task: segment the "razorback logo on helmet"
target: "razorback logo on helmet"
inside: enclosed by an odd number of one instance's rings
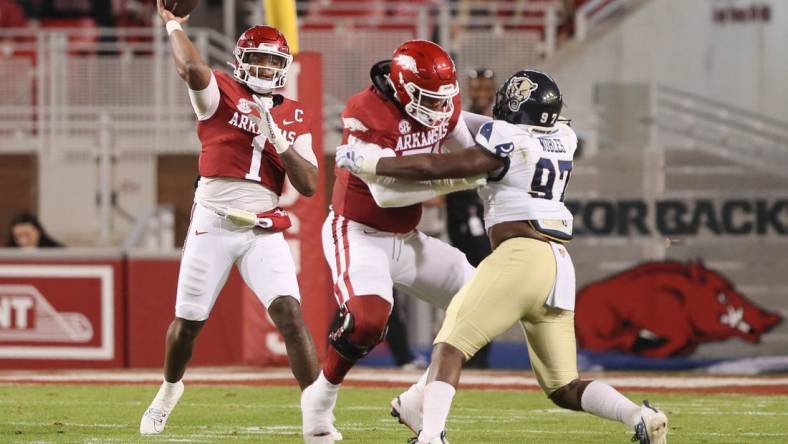
[[[539,85],[532,81],[527,77],[513,77],[510,82],[506,94],[509,99],[508,106],[510,110],[515,112],[519,110],[522,104],[530,98],[531,93],[537,89]]]
[[[393,62],[399,64],[402,69],[410,71],[418,75],[418,68],[416,60],[412,57],[408,55],[404,54],[399,54],[393,58]]]
[[[655,262],[640,265],[598,282],[589,284],[578,293],[575,316],[578,346],[587,350],[625,352],[650,357],[667,357],[691,354],[701,343],[725,341],[735,337],[753,343],[758,343],[763,335],[781,322],[782,318],[779,314],[762,309],[735,289],[734,285],[717,272],[707,268],[701,263]]]

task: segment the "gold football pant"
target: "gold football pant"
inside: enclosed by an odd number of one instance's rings
[[[504,242],[479,265],[473,277],[452,300],[448,308],[444,322],[434,342],[449,344],[461,351],[468,360],[482,347],[517,323],[521,324],[527,340],[530,359],[537,381],[547,395],[577,378],[576,347],[574,328],[574,312],[545,306],[545,302],[553,287],[556,276],[556,262],[553,251],[548,243],[527,238],[513,238]]]

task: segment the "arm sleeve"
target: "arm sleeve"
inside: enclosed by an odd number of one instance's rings
[[[297,137],[293,145],[293,149],[303,158],[308,162],[314,166],[318,168],[318,164],[316,156],[312,148],[312,137],[311,133],[304,133]]]
[[[403,207],[420,203],[435,197],[453,192],[475,188],[483,185],[487,182],[485,176],[457,179],[440,179],[429,181],[418,181],[400,180],[392,177],[369,175],[357,175],[367,185],[376,204],[382,208]],[[353,138],[347,143],[363,150],[383,150],[382,157],[395,157],[394,151],[389,148],[382,148],[376,144]]]
[[[201,121],[206,120],[213,116],[218,108],[220,101],[220,92],[216,78],[212,71],[209,84],[204,90],[196,91],[189,89],[189,97],[197,118]]]
[[[405,181],[383,176],[359,176],[367,184],[376,204],[382,208],[399,207],[409,206],[423,202],[432,198],[454,192],[476,188],[486,183],[485,177],[480,176],[458,179],[443,179],[428,181]]]
[[[475,145],[473,133],[469,128],[465,119],[464,120],[465,111],[460,116],[453,130],[448,136],[442,146],[443,150],[450,152],[472,147]]]

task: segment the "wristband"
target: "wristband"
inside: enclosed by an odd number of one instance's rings
[[[358,163],[359,174],[372,175],[376,175],[377,166],[382,156],[375,156],[371,158],[365,158]]]
[[[183,31],[181,24],[175,20],[171,20],[166,23],[165,27],[169,36],[170,35],[176,30]]]
[[[270,140],[271,143],[274,147],[276,152],[281,155],[282,154],[290,148],[290,144],[284,139],[279,137],[273,138],[275,139]]]

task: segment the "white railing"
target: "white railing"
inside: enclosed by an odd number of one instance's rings
[[[575,39],[580,40],[585,39],[591,30],[628,5],[632,0],[592,0],[579,7],[575,14]]]
[[[656,93],[654,121],[660,145],[683,147],[702,150],[758,170],[788,178],[788,123],[777,119],[734,107],[724,103],[664,85],[655,87]]]
[[[175,74],[164,33],[160,27],[151,28],[73,29],[13,29],[0,31],[0,45],[10,57],[0,57],[0,151],[36,151],[43,155],[55,155],[67,151],[72,155],[81,151],[88,154],[101,150],[101,137],[110,140],[115,155],[119,150],[174,151],[193,151],[198,148],[193,133],[194,120],[183,85]],[[230,59],[234,44],[213,30],[189,28],[189,33],[205,57],[216,66]]]
[[[533,31],[543,33],[541,49],[544,56],[555,52],[559,24],[565,14],[560,1],[555,0],[510,2],[490,0],[457,2],[436,2],[414,3],[391,1],[350,1],[334,2],[330,0],[316,0],[298,5],[299,26],[305,31],[314,30],[335,30],[340,33],[353,29],[410,30],[417,39],[432,39],[435,34],[441,43],[450,47],[455,37],[450,30],[467,31],[486,31],[498,35],[520,31]]]
[[[46,162],[77,161],[82,165],[95,164],[96,177],[97,209],[97,236],[101,244],[108,244],[116,234],[112,225],[112,185],[118,177],[116,160],[132,157],[148,161],[161,153],[197,153],[199,145],[194,129],[194,118],[183,83],[176,74],[165,32],[161,25],[148,28],[29,28],[0,30],[0,152],[36,153]],[[309,29],[301,30],[302,50],[323,53],[324,122],[337,123],[340,109],[349,96],[370,84],[368,73],[373,63],[386,58],[403,41],[417,37],[412,29]],[[467,29],[457,35],[448,35],[449,25],[461,12],[445,7],[429,12],[429,24],[444,23],[439,28],[456,54],[459,73],[481,66],[494,69],[502,76],[534,64],[544,55],[545,40],[550,41],[551,27],[545,28],[546,39],[540,31],[515,29],[499,32],[505,28],[540,24],[551,14],[529,19],[525,13],[512,17],[478,19],[470,15]],[[231,60],[235,42],[214,30],[185,27],[192,40],[211,65],[218,67]],[[326,146],[336,145],[337,132],[329,129],[325,134]],[[540,10],[556,11],[554,2],[547,1]],[[478,24],[485,29],[471,29]]]
[[[124,241],[122,247],[123,251],[128,252],[133,250],[164,251],[171,251],[176,248],[175,241],[175,208],[171,205],[157,205],[149,208],[136,218],[134,226],[129,234]]]

